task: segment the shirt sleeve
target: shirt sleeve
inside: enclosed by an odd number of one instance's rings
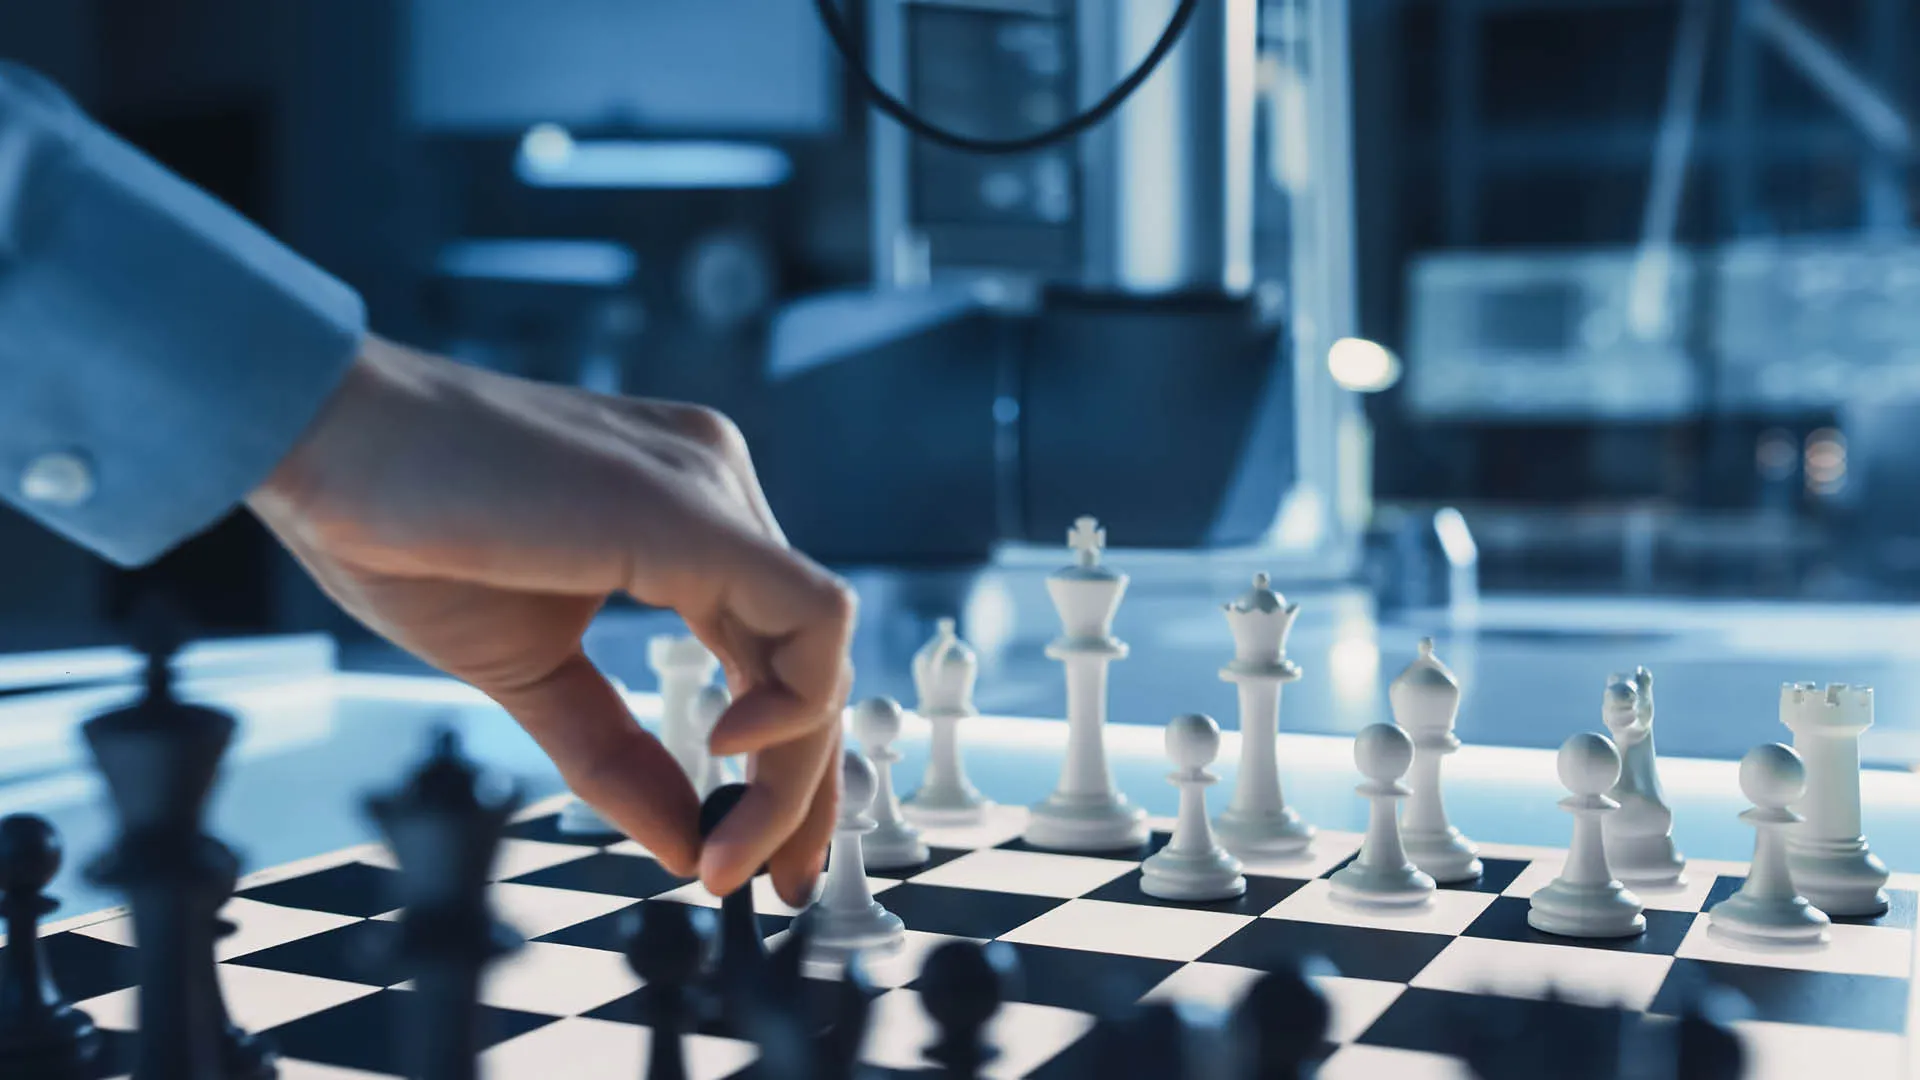
[[[0,499],[121,566],[145,563],[217,521],[269,474],[317,415],[355,357],[366,329],[364,307],[357,293],[300,257],[234,212],[96,125],[52,85],[25,69],[0,63]]]

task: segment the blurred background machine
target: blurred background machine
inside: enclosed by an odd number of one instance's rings
[[[796,542],[840,568],[1017,566],[1036,544],[1050,557],[1074,514],[1097,513],[1121,546],[1255,558],[1293,588],[1363,582],[1392,605],[1445,604],[1475,579],[1497,588],[1839,596],[1879,595],[1920,582],[1920,250],[1913,241],[1920,12],[1897,0],[1200,0],[1173,50],[1118,113],[1086,134],[1016,154],[963,154],[875,114],[806,0],[280,0],[74,0],[0,8],[0,55],[45,70],[113,128],[360,288],[382,333],[491,367],[596,389],[703,401],[731,413],[751,439],[774,507]],[[838,4],[873,80],[931,123],[974,136],[1014,138],[1079,114],[1131,73],[1181,11],[1181,0],[852,0]],[[125,575],[0,514],[0,556],[37,572],[0,577],[0,647],[94,637],[156,578],[185,594],[210,629],[342,628],[324,602],[244,514],[149,569]]]

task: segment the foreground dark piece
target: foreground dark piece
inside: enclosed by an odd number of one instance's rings
[[[1017,992],[1018,964],[1011,947],[999,941],[982,946],[969,942],[953,942],[936,949],[925,962],[918,984],[924,1009],[941,1030],[938,1040],[924,1051],[926,1057],[941,1067],[947,1077],[973,1077],[999,1054],[984,1038],[985,1028],[1007,999]]]
[[[690,986],[705,960],[713,934],[713,916],[708,910],[687,905],[662,903],[636,906],[628,915],[624,929],[625,953],[629,966],[642,981],[653,1019],[646,1077],[650,1080],[685,1080],[687,1074],[682,1040],[688,1029],[691,1012]]]
[[[495,918],[487,903],[487,884],[505,826],[520,801],[518,791],[494,785],[463,755],[452,729],[437,730],[429,757],[398,792],[369,799],[368,807],[399,862],[402,912],[398,956],[415,977],[403,1042],[414,1076],[424,1080],[472,1080],[476,1075],[475,1055],[480,1044],[477,1003],[480,978],[487,964],[521,946],[519,935]]]
[[[37,925],[40,919],[57,908],[57,902],[43,893],[62,863],[61,844],[49,823],[35,815],[12,815],[0,820],[0,911],[8,945],[0,950],[0,1076],[30,1080],[62,1080],[82,1076],[98,1053],[100,1037],[89,1016],[63,999],[46,965]]]
[[[706,982],[710,1009],[720,1014],[745,1006],[747,998],[767,972],[768,955],[760,934],[750,883],[722,899],[718,945]],[[734,783],[716,788],[702,804],[698,827],[704,840],[747,793],[747,784]]]
[[[142,629],[146,666],[145,691],[138,703],[89,719],[82,730],[111,797],[119,828],[115,843],[90,869],[93,880],[126,894],[138,942],[139,1028],[134,1080],[264,1080],[277,1072],[272,1051],[230,1024],[215,972],[214,943],[231,930],[217,914],[231,895],[240,870],[238,856],[203,830],[204,810],[237,722],[226,713],[180,702],[173,693],[172,662],[178,639],[163,616],[149,614]]]
[[[1321,961],[1296,962],[1289,960],[1255,982],[1237,1005],[1230,1020],[1229,1043],[1240,1077],[1270,1080],[1297,1080],[1311,1075],[1311,1066],[1318,1059],[1328,1032],[1331,1016],[1328,1000],[1310,980],[1309,974],[1332,971],[1331,966]]]

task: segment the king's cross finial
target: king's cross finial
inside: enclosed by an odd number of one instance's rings
[[[1094,517],[1083,516],[1078,518],[1068,536],[1068,544],[1077,554],[1078,565],[1085,569],[1098,565],[1101,551],[1106,541],[1105,532]]]

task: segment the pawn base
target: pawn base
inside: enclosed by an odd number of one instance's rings
[[[1576,884],[1557,879],[1533,894],[1528,915],[1529,926],[1546,933],[1575,938],[1619,938],[1640,935],[1646,928],[1643,906],[1638,897],[1615,880],[1596,885]]]
[[[1333,875],[1329,882],[1332,897],[1357,907],[1406,907],[1426,903],[1431,899],[1436,888],[1435,880],[1409,863],[1399,867],[1374,867],[1355,861]]]
[[[556,828],[558,832],[564,835],[589,836],[618,836],[619,832],[586,803],[577,797],[565,804],[558,817]]]
[[[969,784],[928,784],[903,803],[903,809],[910,818],[930,824],[953,826],[976,824],[983,820],[989,807],[994,805]]]
[[[1450,826],[1443,830],[1403,830],[1403,845],[1406,855],[1418,869],[1434,878],[1437,883],[1450,884],[1476,880],[1484,873],[1484,866],[1477,856],[1477,847],[1459,833],[1458,829]]]
[[[1876,916],[1886,913],[1889,903],[1884,887],[1889,877],[1886,865],[1869,850],[1864,837],[1838,841],[1793,837],[1788,842],[1788,863],[1794,887],[1813,906],[1830,916]]]
[[[1709,930],[1716,935],[1749,947],[1817,946],[1828,942],[1830,922],[1828,915],[1799,896],[1782,899],[1763,899],[1737,893],[1708,911]]]
[[[1219,847],[1209,851],[1180,852],[1165,848],[1142,863],[1141,891],[1149,896],[1176,901],[1209,901],[1229,899],[1245,895],[1247,884],[1238,861]]]
[[[1264,811],[1244,811],[1230,807],[1213,822],[1214,831],[1220,843],[1230,852],[1243,859],[1282,857],[1300,854],[1309,848],[1316,833],[1315,827],[1307,823],[1290,807],[1282,806],[1276,809]]]
[[[930,858],[930,850],[921,838],[918,830],[903,822],[886,822],[863,838],[862,851],[864,867],[869,870],[906,868],[926,863]]]
[[[894,953],[905,944],[905,930],[903,921],[876,901],[870,901],[865,909],[851,912],[829,912],[816,906],[806,913],[811,922],[812,939],[809,944],[809,958],[838,966],[855,955],[878,957]]]
[[[1676,847],[1669,833],[1654,833],[1638,836],[1621,836],[1610,832],[1606,837],[1605,849],[1609,868],[1615,878],[1630,886],[1653,888],[1674,888],[1685,884],[1685,860]]]
[[[1149,833],[1143,810],[1128,803],[1124,796],[1114,793],[1089,796],[1070,795],[1057,792],[1044,802],[1033,807],[1024,839],[1036,848],[1064,851],[1118,851],[1145,845]]]

